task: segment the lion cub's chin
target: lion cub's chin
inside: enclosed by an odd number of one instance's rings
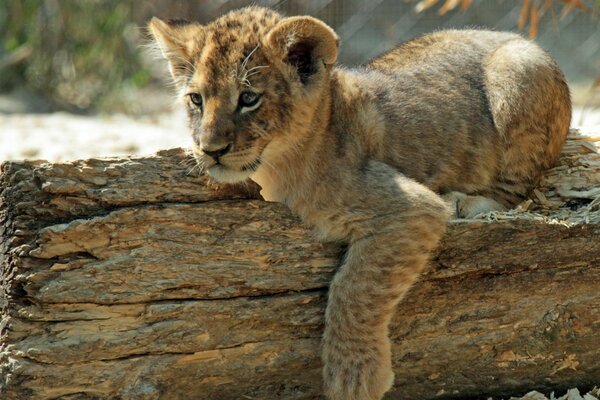
[[[236,183],[244,181],[249,178],[253,171],[239,171],[233,170],[224,166],[220,164],[211,166],[207,170],[208,174],[214,179],[219,182],[228,183]]]

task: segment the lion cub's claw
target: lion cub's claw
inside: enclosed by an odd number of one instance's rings
[[[450,192],[442,196],[450,209],[453,218],[464,218],[468,219],[473,218],[480,214],[492,211],[506,211],[506,208],[501,204],[495,200],[487,197],[475,195],[470,195],[460,192]]]
[[[363,363],[353,358],[339,362],[334,365],[331,363],[326,363],[323,370],[325,393],[328,400],[380,400],[384,395],[393,385],[394,378],[389,357],[370,360]]]

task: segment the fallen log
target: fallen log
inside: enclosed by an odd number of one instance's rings
[[[3,399],[320,399],[319,339],[322,331],[327,286],[345,249],[340,244],[315,242],[310,232],[282,205],[260,201],[256,186],[217,186],[190,169],[190,156],[177,148],[149,157],[94,159],[57,164],[40,161],[4,162],[0,179],[0,313],[0,394]],[[572,134],[559,165],[547,174],[532,200],[507,213],[492,213],[473,220],[454,220],[430,268],[399,307],[391,328],[396,382],[389,399],[474,398],[515,394],[533,389],[544,391],[591,387],[600,381],[600,197],[594,193],[599,181],[598,137]]]

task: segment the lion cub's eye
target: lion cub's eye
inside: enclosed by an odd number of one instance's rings
[[[202,97],[200,94],[196,93],[190,93],[189,95],[191,102],[199,108],[202,109],[202,103],[203,105]]]
[[[251,111],[257,108],[260,104],[261,94],[254,92],[249,91],[245,91],[240,94],[239,101],[239,107],[242,113],[245,112]]]

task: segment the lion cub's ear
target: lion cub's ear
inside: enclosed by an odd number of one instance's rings
[[[148,28],[163,55],[168,61],[171,74],[178,85],[182,84],[193,72],[193,65],[192,61],[195,54],[202,48],[203,38],[203,29],[201,24],[189,22],[184,20],[171,20],[165,22],[155,17],[149,22]]]
[[[274,55],[295,68],[302,84],[307,85],[313,76],[317,75],[324,70],[329,70],[336,60],[339,41],[337,34],[327,25],[321,21],[312,17],[304,16],[285,18],[270,31],[266,39],[266,45],[270,48]]]

